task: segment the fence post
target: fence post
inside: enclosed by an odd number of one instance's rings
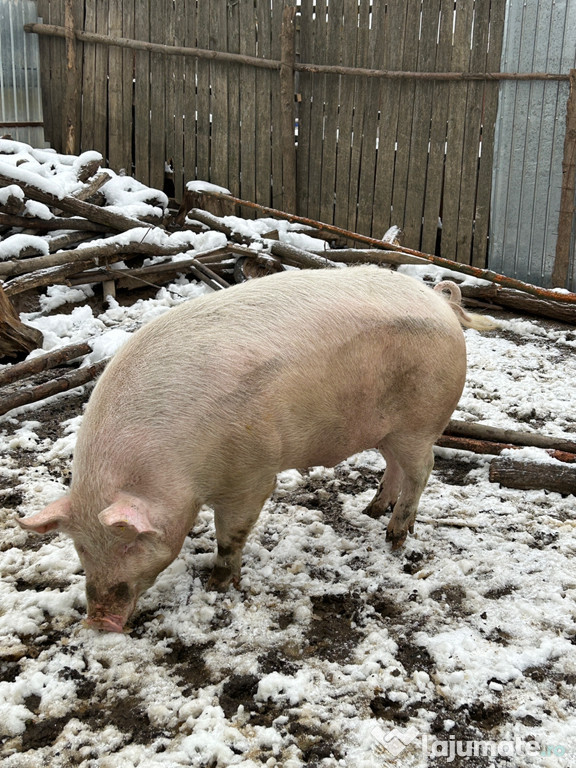
[[[65,11],[66,46],[66,76],[64,118],[64,153],[69,154],[77,154],[77,125],[78,88],[77,65],[77,45],[75,33],[74,14],[74,0],[66,0]]]
[[[296,7],[288,6],[283,9],[281,39],[281,57],[280,78],[281,100],[281,129],[282,151],[283,207],[289,212],[296,213],[296,154],[294,130],[294,122],[295,118],[294,109],[295,89],[294,74],[295,52],[295,25]]]
[[[570,86],[566,116],[566,129],[562,167],[562,186],[557,239],[554,263],[551,280],[552,287],[566,287],[570,261],[570,249],[574,217],[574,205],[576,189],[576,69],[570,69]]]

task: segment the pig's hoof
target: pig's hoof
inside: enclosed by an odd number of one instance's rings
[[[397,533],[387,529],[386,536],[386,541],[391,542],[392,546],[392,551],[395,551],[401,548],[404,544],[407,537],[407,531]]]
[[[232,573],[231,569],[220,566],[215,566],[207,584],[207,590],[212,591],[217,591],[222,592],[226,591],[231,584],[236,588],[239,589],[240,581],[240,575]]]
[[[375,497],[368,505],[363,512],[368,516],[374,519],[378,519],[387,514],[391,514],[393,510],[393,504],[389,504],[383,508],[377,501],[377,497]]]

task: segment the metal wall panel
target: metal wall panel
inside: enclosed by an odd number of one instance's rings
[[[42,122],[42,107],[40,85],[38,36],[24,33],[23,24],[38,21],[35,0],[0,0],[0,135],[9,134],[15,139],[39,147],[45,146],[43,127],[19,127],[3,126],[2,123],[21,122]]]
[[[548,284],[554,261],[561,193],[566,110],[569,89],[568,82],[548,81],[503,81],[501,87],[495,139],[490,236],[489,268],[540,285]],[[522,0],[508,0],[502,57],[501,71],[567,73],[576,66],[576,0],[546,0],[542,2],[526,2]]]

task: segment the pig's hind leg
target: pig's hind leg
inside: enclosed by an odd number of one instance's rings
[[[275,475],[273,480],[262,484],[258,482],[257,487],[248,492],[235,494],[234,498],[224,498],[213,504],[214,508],[217,548],[215,564],[207,586],[209,590],[225,591],[232,584],[239,589],[243,547],[250,532],[257,520],[262,507],[269,495],[273,492],[275,485]]]
[[[386,514],[393,509],[399,497],[403,475],[403,471],[391,451],[387,450],[386,446],[382,445],[377,448],[386,460],[386,468],[378,487],[376,494],[363,512],[373,518],[378,518]]]
[[[404,544],[408,532],[413,533],[414,524],[421,495],[425,487],[434,464],[433,443],[429,435],[399,435],[386,437],[386,452],[392,452],[402,472],[400,492],[387,527],[386,540],[391,542],[393,551],[399,548]]]

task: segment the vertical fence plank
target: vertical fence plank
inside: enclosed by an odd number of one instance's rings
[[[164,152],[164,161],[163,184],[170,178],[174,166],[176,151],[176,144],[181,135],[182,124],[181,119],[178,127],[178,118],[176,114],[176,101],[178,61],[179,57],[163,55],[164,71],[164,92],[165,112],[164,139],[165,143]],[[174,2],[168,2],[165,8],[163,23],[163,43],[169,45],[174,46],[176,33],[175,24],[175,6]],[[170,193],[173,191],[169,183],[166,190]],[[178,139],[177,133],[179,128]]]
[[[316,79],[311,73],[299,72],[296,79],[297,86],[297,188],[298,212],[305,216],[311,216],[310,201],[310,138],[311,114],[313,101],[312,88]],[[301,0],[300,13],[297,22],[299,30],[297,37],[297,60],[305,62],[311,61],[313,46],[313,32],[315,21],[313,0]]]
[[[341,77],[339,84],[339,102],[336,129],[338,137],[335,176],[335,193],[333,222],[340,226],[354,230],[355,224],[358,194],[354,187],[358,180],[359,174],[358,168],[363,139],[361,124],[364,118],[362,94],[367,86],[366,80],[359,78]],[[359,26],[358,5],[357,0],[344,0],[342,28],[340,35],[341,43],[341,53],[339,62],[346,66],[362,66],[361,62],[365,62],[365,48],[368,29],[361,30]],[[364,4],[365,11],[370,7]],[[330,45],[331,56],[333,49]]]
[[[256,177],[254,160],[256,139],[256,123],[257,119],[256,110],[256,73],[252,67],[240,67],[240,108],[241,112],[240,141],[240,182],[241,196],[251,200],[256,200]],[[239,19],[242,32],[240,36],[240,53],[253,56],[256,52],[256,21],[253,2],[241,3]]]
[[[413,113],[413,109],[406,109],[406,105],[413,104],[416,88],[416,83],[409,80],[403,80],[400,85],[397,136],[396,140],[397,144],[395,160],[393,197],[392,195],[393,221],[404,229],[410,229],[412,222],[408,217],[407,206],[410,193],[412,179],[409,179],[409,170]],[[420,6],[414,3],[407,3],[406,8],[406,19],[404,29],[403,53],[401,67],[405,71],[414,71],[417,67],[419,43],[420,17]],[[415,241],[419,241],[419,232],[417,237],[409,235],[404,239],[408,243]]]
[[[258,117],[256,124],[256,151],[255,158],[256,180],[256,202],[268,206],[271,202],[271,163],[272,155],[271,132],[273,124],[273,118],[271,111],[272,74],[269,70],[259,69],[256,72],[256,110]],[[257,31],[257,55],[261,58],[271,58],[271,23],[270,0],[256,0],[255,7]],[[278,75],[275,71],[274,75],[277,89],[278,87]]]
[[[228,187],[233,194],[240,194],[240,175],[241,171],[240,160],[241,149],[240,144],[240,125],[241,121],[240,104],[240,75],[241,65],[231,63],[227,65],[228,88],[227,123],[228,141]],[[230,3],[227,8],[227,50],[234,53],[240,53],[240,32],[239,3]]]
[[[303,130],[309,134],[308,175],[305,184],[308,188],[308,216],[317,219],[321,218],[322,173],[324,126],[324,117],[326,80],[331,75],[320,75],[312,78],[308,83],[310,89],[306,95],[310,102],[310,110],[303,114]],[[316,0],[316,5],[310,9],[313,17],[305,22],[311,24],[313,33],[313,49],[307,53],[314,56],[314,61],[318,63],[326,63],[327,43],[327,14],[328,10],[326,0]],[[308,117],[308,125],[304,125],[304,117]]]
[[[139,180],[146,184],[150,184],[150,66],[151,54],[146,51],[135,51],[134,60],[134,173]],[[150,0],[137,0],[138,5],[134,20],[134,33],[137,40],[150,41]]]
[[[197,112],[196,59],[192,57],[183,58],[184,66],[184,112],[183,161],[184,167],[183,171],[184,183],[197,178],[197,144],[196,140],[197,132]],[[184,27],[186,44],[191,47],[197,47],[197,20],[195,3],[184,3],[185,14]]]
[[[458,253],[458,225],[461,185],[463,181],[467,184],[469,180],[463,180],[461,172],[464,142],[465,122],[462,117],[466,112],[466,82],[451,82],[449,89],[449,104],[447,134],[447,145],[445,169],[445,179],[443,201],[443,222],[441,246],[441,256],[455,260]],[[457,71],[468,71],[470,56],[470,30],[473,17],[473,5],[466,0],[456,0],[455,9],[454,37],[452,61],[452,70]],[[464,261],[469,261],[470,256],[462,253]]]
[[[272,206],[296,213],[297,209],[296,180],[295,111],[295,79],[293,69],[289,74],[291,89],[284,94],[283,88],[288,89],[286,71],[283,79],[280,71],[272,73],[271,87],[272,143]],[[292,48],[295,56],[296,25],[296,7],[287,2],[286,7],[287,19],[293,18],[289,29],[283,29],[284,9],[284,0],[272,0],[271,57],[276,60],[282,60],[283,56],[281,34],[291,35]],[[290,140],[289,150],[287,144]]]
[[[403,227],[406,243],[411,243],[418,249],[421,244],[426,193],[428,162],[430,151],[430,132],[432,117],[434,86],[433,82],[419,81],[414,84],[412,108],[413,114],[410,130],[407,191],[406,196],[406,210]],[[437,38],[440,19],[440,0],[428,0],[422,7],[416,65],[417,71],[434,71],[436,66],[437,48]]]
[[[338,113],[341,100],[340,95],[340,76],[330,74],[324,76],[324,90],[321,107],[322,113],[321,133],[318,137],[319,143],[313,157],[319,159],[318,175],[319,181],[319,219],[330,223],[334,222],[335,194],[336,160],[339,141],[338,126]],[[331,0],[327,5],[327,16],[324,26],[325,54],[327,62],[338,64],[341,63],[343,26],[344,0]],[[318,113],[316,119],[320,118]]]
[[[227,107],[228,93],[227,64],[215,60],[210,62],[210,108],[212,120],[211,143],[211,158],[210,181],[228,188],[230,179],[228,173],[228,142]],[[227,34],[226,26],[227,22],[225,5],[217,0],[212,0],[210,7],[210,49],[215,50],[226,50]]]
[[[442,210],[448,115],[450,85],[446,82],[435,82],[432,87],[433,99],[430,130],[430,143],[427,172],[421,245],[422,249],[430,253],[436,253]],[[450,71],[452,55],[453,0],[441,0],[438,34],[438,50],[436,58],[436,71]]]
[[[461,90],[465,100],[466,117],[463,138],[462,160],[460,170],[461,180],[455,257],[458,261],[467,262],[472,261],[472,248],[476,217],[476,201],[477,183],[482,130],[482,114],[484,94],[484,84],[480,82],[468,82]],[[488,42],[489,18],[489,5],[476,3],[474,17],[466,27],[467,35],[471,31],[473,35],[467,71],[485,71]]]
[[[349,205],[349,226],[364,233],[369,233],[375,237],[381,237],[386,230],[388,221],[384,222],[382,212],[374,210],[374,187],[380,125],[383,116],[380,112],[380,101],[382,90],[382,82],[375,79],[369,79],[365,86],[366,90],[366,97],[364,101],[364,117],[362,131],[362,140],[359,159],[360,169],[358,182],[355,186],[351,173],[349,188],[350,199],[354,194],[358,201],[356,222],[352,217],[352,198]],[[380,69],[384,67],[385,51],[388,44],[387,35],[387,11],[385,3],[373,4],[371,11],[371,27],[366,54],[368,63],[365,65]]]
[[[81,119],[80,132],[80,147],[82,151],[94,149],[96,145],[94,137],[95,84],[96,74],[95,66],[96,52],[96,44],[84,42],[82,46],[83,63]],[[94,3],[87,3],[84,21],[84,31],[96,33],[96,8]]]
[[[381,229],[386,229],[392,222],[399,225],[404,224],[398,217],[397,211],[392,208],[395,183],[396,150],[400,101],[400,83],[396,80],[385,80],[382,84],[380,106],[381,119],[378,140],[378,148],[374,197],[374,209],[382,219]],[[406,22],[406,4],[400,0],[388,3],[388,33],[387,38],[390,42],[386,50],[385,69],[402,70],[404,37]]]
[[[108,159],[110,167],[117,172],[126,167],[124,161],[124,131],[130,127],[125,122],[125,117],[123,109],[123,104],[125,96],[123,89],[124,82],[122,74],[123,64],[123,50],[113,46],[107,48],[108,58],[108,128],[109,150]],[[109,17],[108,22],[109,34],[113,37],[122,37],[122,9],[123,3],[113,2],[109,7]],[[128,166],[128,171],[131,171],[131,162]]]
[[[166,58],[163,54],[151,52],[150,57],[150,172],[149,183],[156,188],[163,189],[164,181],[165,163],[167,158],[166,149],[166,93],[167,69]],[[169,8],[172,4],[170,0],[156,0],[150,4],[150,38],[152,42],[166,43],[165,25]]]

